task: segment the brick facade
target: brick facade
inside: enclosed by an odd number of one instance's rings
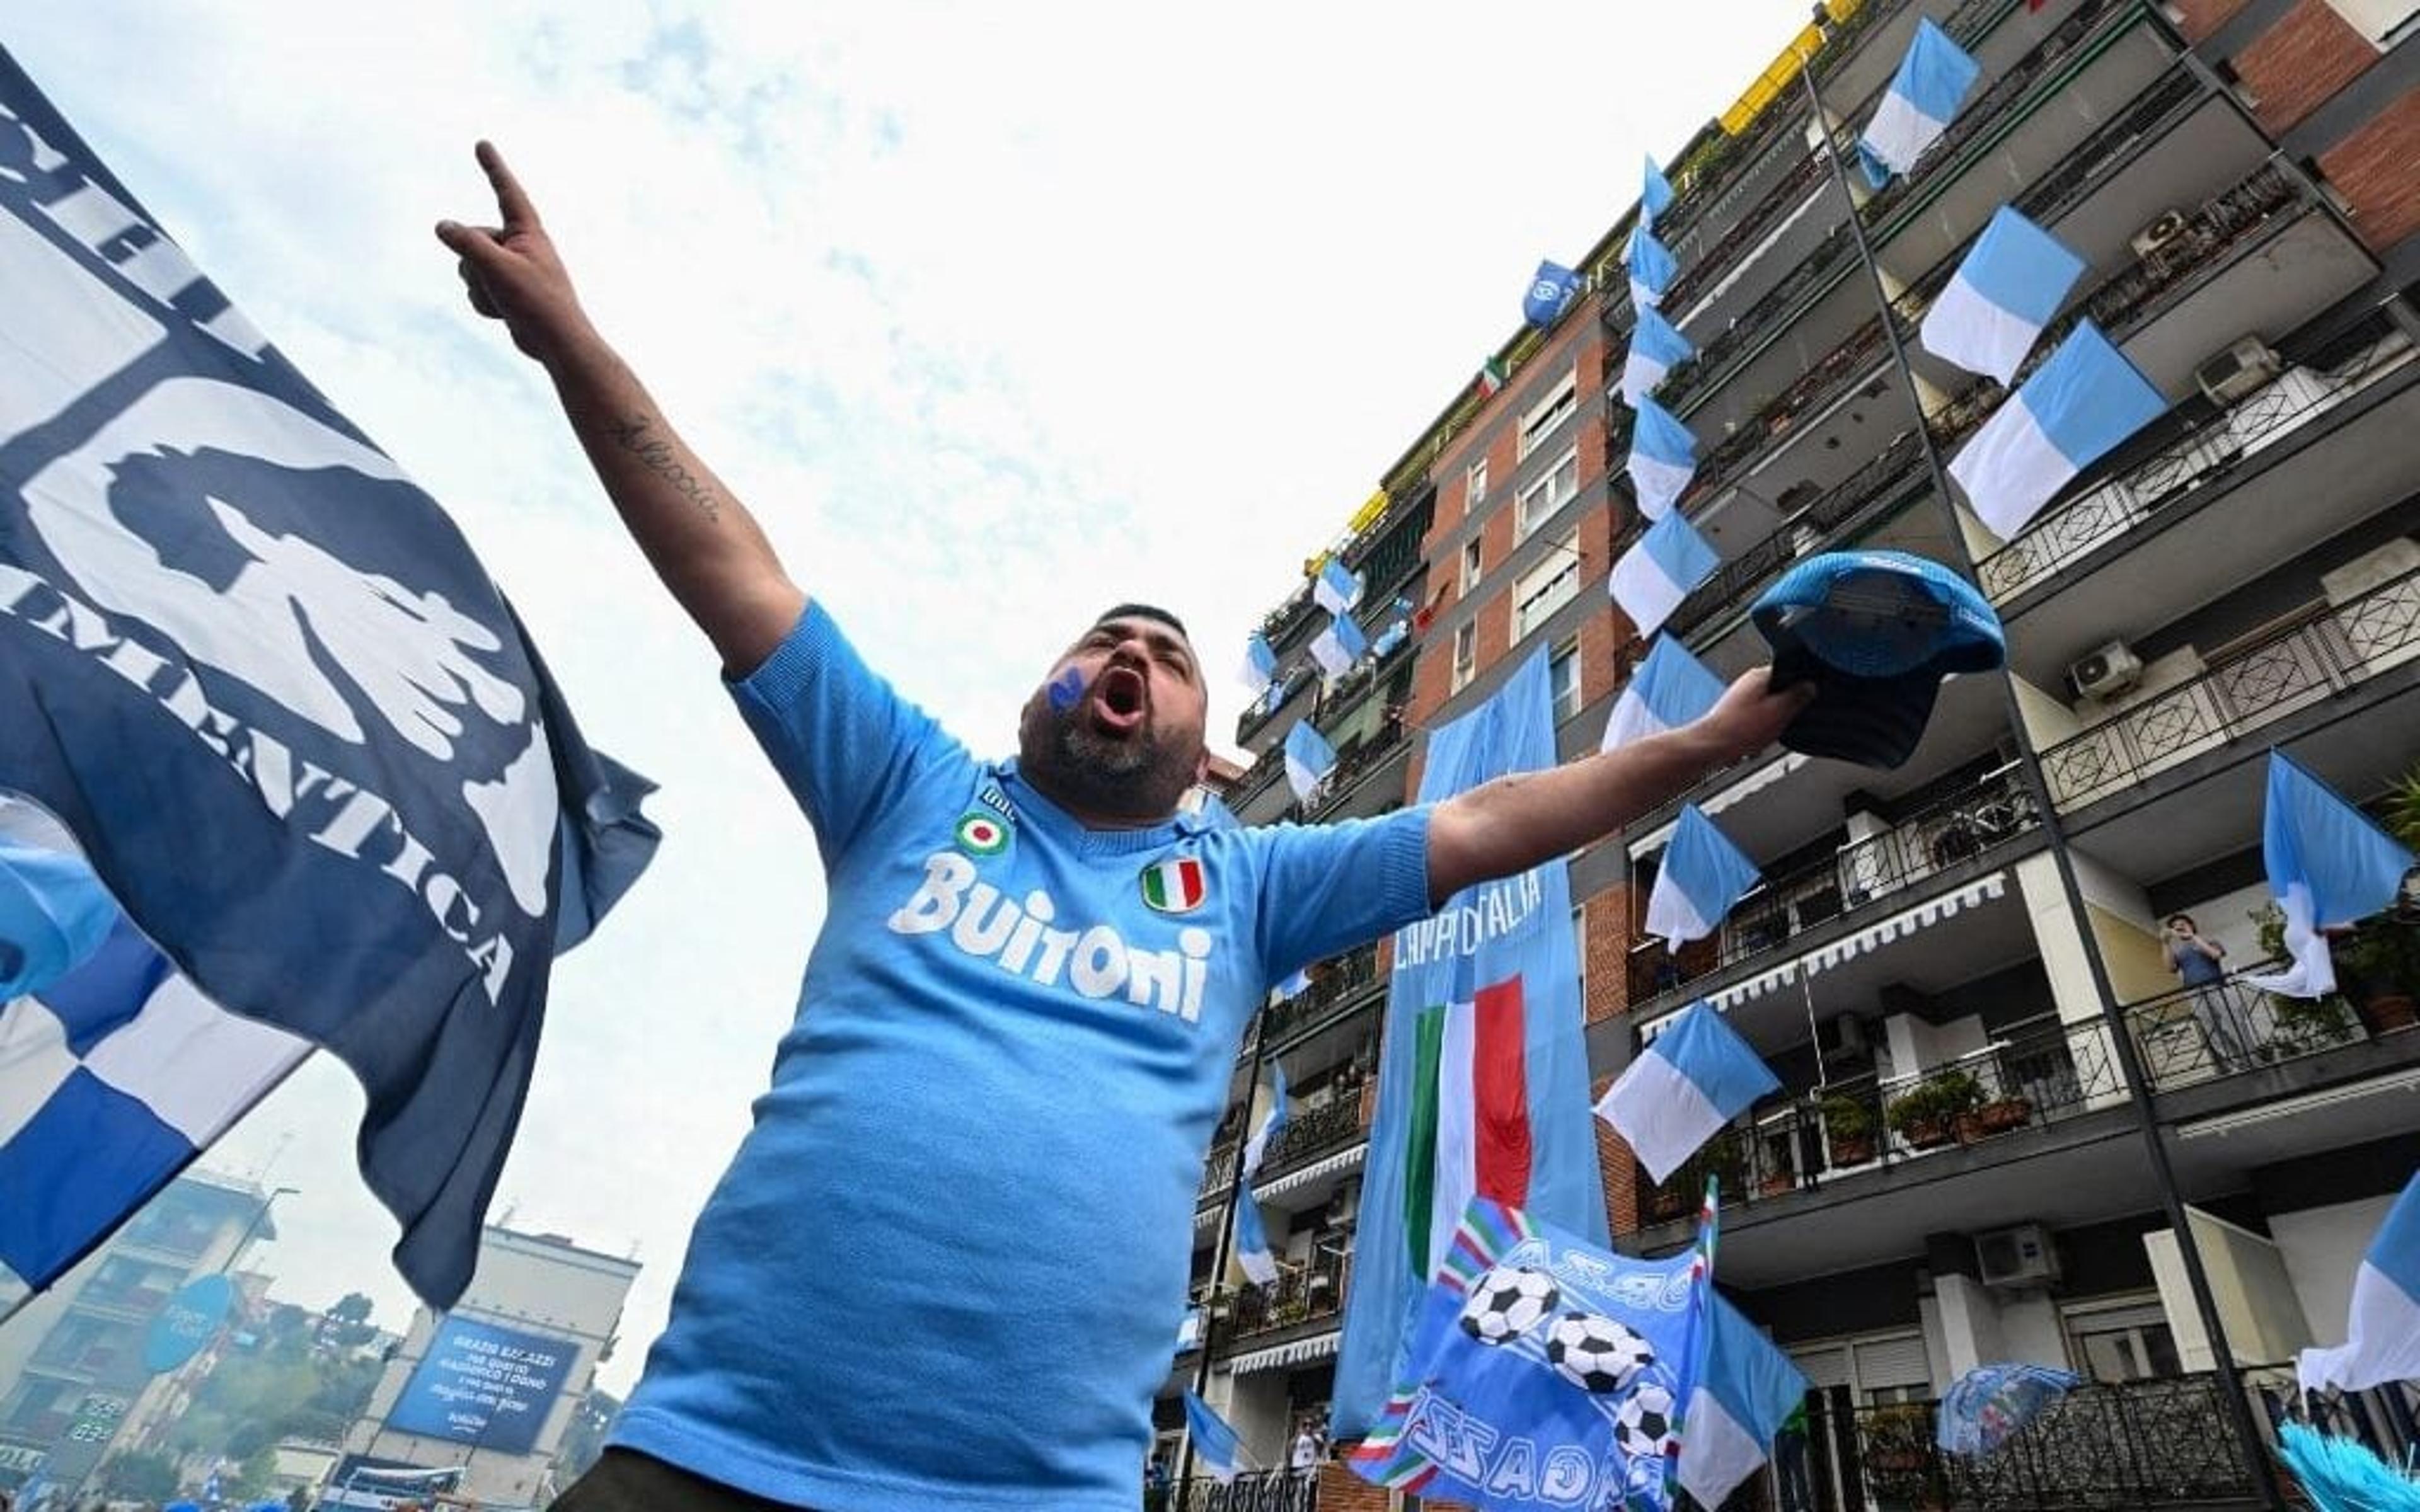
[[[2278,133],[2297,123],[2377,61],[2378,51],[2323,0],[2301,0],[2273,27],[2238,53],[2231,61],[2239,79],[2253,95],[2255,113],[2266,129]]]
[[[2353,226],[2372,251],[2382,252],[2420,230],[2420,89],[2409,90],[2341,143],[2319,155],[2318,163],[2323,177],[2350,202]]]
[[[2247,5],[2249,0],[2171,0],[2173,9],[2179,15],[2180,28],[2189,41],[2197,43],[2209,37]]]

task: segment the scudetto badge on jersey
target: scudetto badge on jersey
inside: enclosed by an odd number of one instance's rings
[[[1142,900],[1151,909],[1163,914],[1189,913],[1203,903],[1207,896],[1206,867],[1198,857],[1182,857],[1155,863],[1140,873],[1140,884]]]
[[[982,856],[997,855],[1005,849],[1009,841],[1009,828],[999,817],[984,812],[969,812],[956,823],[953,836],[958,847],[969,855]]]

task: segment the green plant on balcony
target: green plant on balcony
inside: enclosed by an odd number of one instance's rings
[[[1744,1196],[1747,1160],[1745,1143],[1737,1127],[1727,1127],[1708,1141],[1703,1153],[1707,1167],[1717,1179],[1721,1194],[1728,1198]]]
[[[1832,1164],[1837,1166],[1856,1165],[1873,1159],[1875,1152],[1875,1116],[1866,1103],[1838,1093],[1823,1097],[1818,1106],[1825,1128]]]
[[[1982,1087],[1970,1072],[1952,1070],[1935,1073],[1890,1103],[1885,1111],[1885,1120],[1891,1130],[1914,1148],[1923,1149],[1946,1144],[1958,1135],[1960,1119],[1973,1114],[1984,1102]]]

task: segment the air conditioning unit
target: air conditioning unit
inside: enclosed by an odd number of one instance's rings
[[[2079,695],[2102,701],[2133,687],[2142,676],[2142,661],[2123,640],[2113,640],[2076,661],[2068,670],[2069,682]]]
[[[2215,404],[2227,405],[2273,382],[2285,368],[2281,357],[2257,337],[2243,337],[2203,363],[2195,372],[2195,380],[2203,394]]]
[[[2187,227],[2187,218],[2181,210],[2172,208],[2164,211],[2131,237],[2131,247],[2137,258],[2149,256],[2181,235]]]
[[[2031,1286],[2055,1281],[2060,1273],[2055,1249],[2049,1232],[2041,1225],[2029,1223],[1979,1233],[1974,1237],[1980,1280],[1986,1287],[2003,1288]]]

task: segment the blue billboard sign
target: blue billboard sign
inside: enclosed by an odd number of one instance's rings
[[[152,1321],[145,1339],[144,1364],[147,1370],[155,1374],[178,1368],[201,1350],[225,1319],[235,1298],[234,1286],[225,1273],[213,1273],[194,1278],[170,1296]]]
[[[573,1342],[455,1317],[442,1322],[387,1419],[387,1428],[504,1452],[525,1452],[534,1446],[549,1412],[565,1382],[578,1351]]]

